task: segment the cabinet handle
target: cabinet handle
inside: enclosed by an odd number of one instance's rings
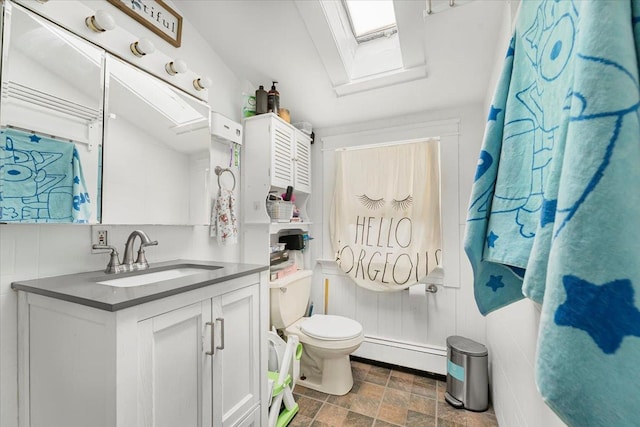
[[[211,327],[211,338],[210,351],[204,353],[207,355],[214,355],[215,350],[214,345],[214,330],[215,322],[206,322],[205,326],[206,325]]]
[[[224,318],[216,318],[216,322],[219,321],[220,321],[221,327],[221,333],[220,331],[221,339],[221,344],[222,345],[214,347],[218,350],[223,350],[225,346],[225,337],[224,322]]]

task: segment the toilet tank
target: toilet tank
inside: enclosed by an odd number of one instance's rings
[[[275,281],[270,282],[270,311],[271,325],[279,329],[288,327],[306,314],[311,288],[312,270],[298,270],[298,271]]]

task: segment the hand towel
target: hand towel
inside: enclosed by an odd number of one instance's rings
[[[584,1],[523,1],[504,71],[491,108],[468,215],[465,248],[473,267],[477,304],[485,314],[525,295],[542,304],[536,364],[536,381],[544,401],[570,426],[637,426],[637,400],[640,395],[640,300],[637,295],[640,290],[640,192],[640,139],[638,61],[640,27],[640,1],[606,2]]]
[[[83,223],[88,221],[91,215],[91,201],[86,187],[79,155],[73,143],[59,141],[55,139],[10,128],[0,130],[0,222],[50,222],[59,223],[68,222]]]
[[[238,243],[238,224],[236,212],[236,200],[233,191],[227,189],[221,188],[213,204],[211,223],[211,237],[217,237],[218,243],[221,245],[234,244]]]

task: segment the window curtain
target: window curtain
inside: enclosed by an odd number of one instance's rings
[[[406,143],[370,148],[341,149],[336,151],[336,182],[330,218],[330,233],[332,245],[338,266],[360,286],[375,291],[387,292],[405,289],[421,280],[436,267],[440,253],[441,243],[439,147],[438,140],[429,140],[422,142]]]

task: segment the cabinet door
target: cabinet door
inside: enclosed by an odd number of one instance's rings
[[[293,157],[294,133],[294,129],[275,119],[271,123],[271,134],[272,138],[271,151],[271,185],[283,188],[294,184],[292,161]]]
[[[294,168],[295,184],[295,189],[298,191],[309,193],[311,192],[311,146],[309,137],[300,132],[296,132],[295,135]]]
[[[206,355],[204,350],[210,347],[208,340],[203,339],[210,336],[212,324],[207,325],[211,320],[211,300],[206,300],[143,321],[138,323],[139,349],[138,426],[169,427],[200,427],[212,425],[211,384],[211,356]]]
[[[217,329],[215,342],[213,399],[214,405],[214,425],[225,427],[235,426],[254,409],[260,405],[260,371],[259,290],[259,286],[255,285],[222,295],[213,300],[213,316]]]

